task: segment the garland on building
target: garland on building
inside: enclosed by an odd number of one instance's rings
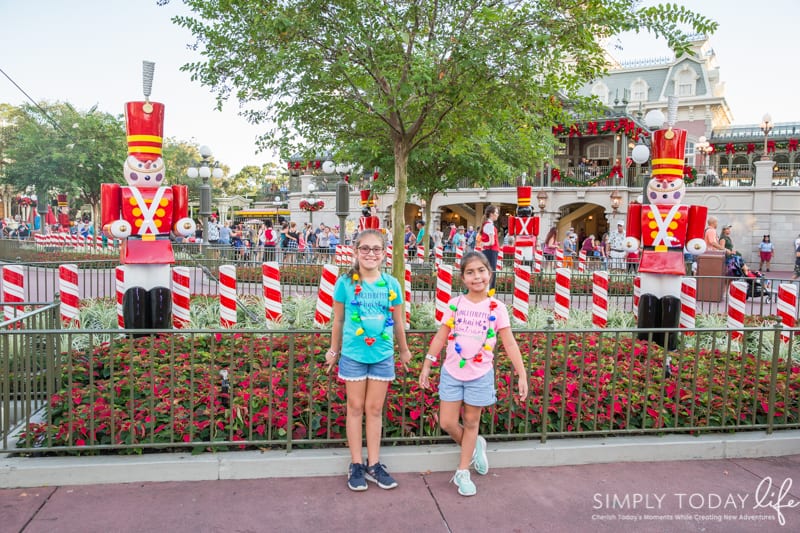
[[[318,211],[324,208],[324,201],[320,200],[314,201],[301,200],[299,203],[299,207],[303,210],[309,212],[313,212]]]
[[[742,152],[748,155],[756,152],[757,148],[756,143],[734,143],[730,142],[725,144],[710,145],[712,149],[712,153],[717,152],[723,152],[727,155],[734,155]],[[789,152],[794,152],[798,150],[798,139],[791,138],[786,141],[779,141],[767,140],[767,153],[773,153],[777,150],[786,150]]]
[[[559,137],[567,136],[571,138],[586,135],[598,136],[622,133],[631,138],[635,139],[642,135],[646,137],[649,136],[649,132],[636,125],[635,121],[625,118],[621,118],[617,120],[611,119],[605,121],[601,126],[599,122],[595,121],[590,121],[586,123],[575,123],[567,127],[563,124],[559,124],[552,127],[552,134]]]

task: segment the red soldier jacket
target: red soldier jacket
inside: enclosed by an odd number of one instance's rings
[[[643,250],[639,268],[640,272],[651,273],[685,275],[685,266],[683,252],[684,246],[692,239],[703,238],[707,210],[706,206],[698,206],[642,204],[630,204],[627,222],[627,236],[639,239]]]

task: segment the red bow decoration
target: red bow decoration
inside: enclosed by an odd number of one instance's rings
[[[607,120],[604,124],[602,128],[602,131],[606,132],[607,131],[612,131],[616,130],[617,126],[616,122],[613,120]]]
[[[569,137],[577,136],[581,136],[582,135],[579,128],[578,124],[574,124],[570,126],[569,133]]]
[[[292,163],[290,160],[288,163],[288,169],[291,170],[292,168]]]
[[[798,147],[798,139],[792,139],[794,138],[788,140],[788,151],[792,152],[797,151]]]
[[[617,177],[622,178],[621,165],[619,164],[615,164],[612,168],[608,177],[613,178]]]
[[[589,135],[597,135],[598,133],[598,122],[594,121],[591,121],[587,123],[586,133]]]
[[[748,143],[746,153],[749,154],[753,153],[755,150],[755,145],[752,143]]]
[[[635,122],[631,121],[626,121],[625,125],[624,126],[626,135],[630,135],[634,132],[636,127]],[[624,120],[626,119],[621,119]]]
[[[725,151],[727,155],[735,154],[736,151],[735,146],[733,143],[727,143],[725,147]]]
[[[344,181],[347,183],[349,183],[350,178],[349,174],[346,174],[344,177]]]
[[[557,125],[552,127],[552,132],[554,136],[560,136],[562,133],[563,135],[564,127],[561,123]]]
[[[767,153],[774,153],[775,151],[775,142],[771,140],[768,140],[767,145]]]
[[[301,167],[301,163],[300,161],[296,161],[294,167],[296,169],[300,169]]]
[[[560,181],[561,179],[561,174],[559,169],[557,168],[553,168],[552,173],[552,180],[555,181]]]
[[[373,181],[377,181],[377,180],[379,176],[379,172],[377,171],[375,171],[373,175]]]
[[[319,169],[321,166],[321,162],[320,160],[316,160],[314,164],[314,168]]]
[[[627,157],[626,160],[626,168],[630,168],[633,163],[633,159],[631,157]]]

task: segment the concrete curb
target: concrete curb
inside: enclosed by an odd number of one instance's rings
[[[278,477],[344,476],[350,459],[346,448],[320,450],[274,451],[246,451],[193,456],[189,454],[152,454],[137,456],[43,457],[36,458],[6,457],[0,459],[0,488],[9,488],[139,482],[200,481],[223,479],[254,479]],[[763,432],[693,436],[679,435],[657,436],[636,436],[578,439],[553,439],[543,444],[537,441],[489,442],[487,453],[493,468],[520,467],[541,467],[606,463],[728,459],[765,457],[797,454],[800,449],[800,430],[787,430],[768,435]],[[458,448],[454,445],[383,447],[381,459],[390,471],[399,473],[453,470],[458,460]]]

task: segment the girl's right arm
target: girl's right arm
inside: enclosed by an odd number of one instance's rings
[[[333,314],[331,340],[330,348],[326,354],[326,371],[329,373],[337,361],[340,355],[342,347],[342,335],[344,319],[344,302],[333,301]]]
[[[432,340],[428,351],[425,357],[418,381],[421,387],[425,389],[430,389],[430,372],[433,361],[432,358],[437,360],[442,349],[446,344],[451,329],[446,325],[442,325]]]

